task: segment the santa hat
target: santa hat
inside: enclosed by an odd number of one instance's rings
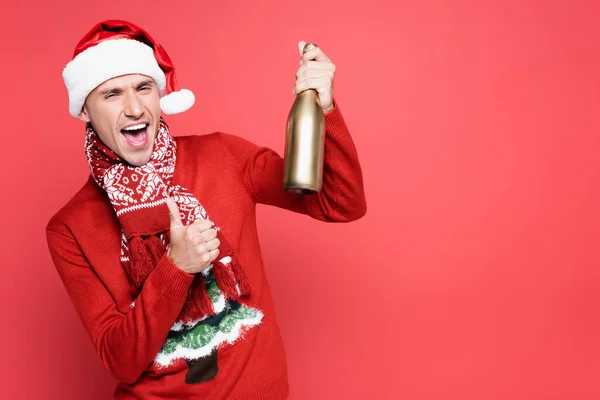
[[[174,114],[186,111],[194,104],[195,98],[193,93],[187,89],[180,89],[177,82],[173,63],[162,46],[158,43],[143,29],[129,22],[120,20],[105,20],[97,24],[80,40],[75,49],[73,58],[66,66],[63,72],[63,79],[69,94],[69,111],[72,116],[78,117],[85,101],[90,92],[108,79],[129,74],[140,74],[152,77],[159,89],[161,110],[166,114]]]

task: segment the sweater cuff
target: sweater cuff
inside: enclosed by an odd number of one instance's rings
[[[186,273],[180,269],[172,262],[168,256],[168,253],[165,253],[158,263],[156,267],[152,272],[148,279],[157,290],[165,297],[176,302],[185,302],[190,287],[194,278],[194,275]]]
[[[339,107],[339,105],[335,99],[333,101],[334,105],[334,109],[328,113],[324,115],[326,130],[327,134],[336,139],[344,137],[348,135],[348,130]]]

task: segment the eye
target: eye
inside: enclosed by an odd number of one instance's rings
[[[151,86],[147,85],[143,85],[145,86],[140,87],[139,91],[147,91],[151,90]]]

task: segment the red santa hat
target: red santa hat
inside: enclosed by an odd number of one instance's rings
[[[69,111],[72,116],[78,117],[89,93],[102,83],[112,78],[129,74],[141,74],[153,78],[159,90],[161,110],[166,114],[174,114],[186,111],[194,104],[195,98],[193,93],[187,89],[180,89],[177,82],[173,63],[162,46],[158,43],[143,29],[129,22],[120,20],[105,20],[97,24],[80,40],[75,49],[73,58],[66,66],[63,72],[63,79],[69,94]]]

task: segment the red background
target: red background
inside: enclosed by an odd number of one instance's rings
[[[332,1],[182,1],[154,3],[64,1],[31,3],[10,0],[0,5],[0,68],[2,72],[2,184],[3,220],[0,301],[2,309],[2,397],[9,399],[110,399],[116,381],[101,367],[50,260],[43,231],[49,218],[82,184],[88,173],[83,153],[83,124],[69,116],[61,73],[77,41],[98,19],[125,18],[142,25],[161,41],[177,65],[180,82],[197,93],[197,104],[187,113],[169,119],[175,134],[207,133],[216,130],[237,134],[281,152],[298,58],[296,44],[298,40],[316,41],[338,66],[335,93],[357,145],[363,166],[369,210],[365,218],[349,225],[328,225],[277,209],[259,207],[262,244],[289,359],[292,399],[597,399],[600,395],[599,251],[600,201],[599,179],[600,3],[593,1]]]

